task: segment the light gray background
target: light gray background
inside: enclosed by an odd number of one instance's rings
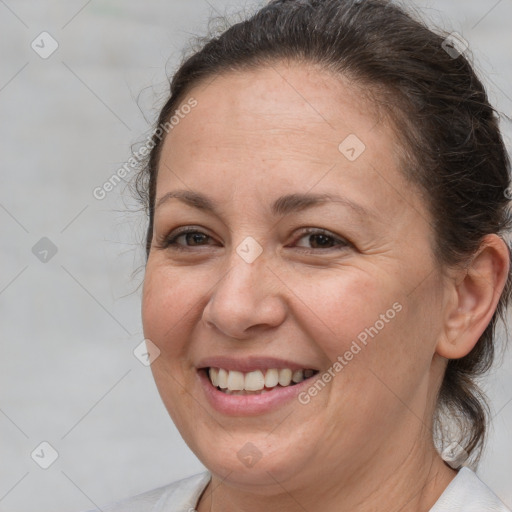
[[[130,0],[54,1],[0,0],[0,177],[0,337],[2,345],[0,361],[0,511],[21,512],[80,511],[153,488],[204,469],[182,441],[160,401],[150,373],[131,353],[143,339],[140,318],[140,284],[144,273],[131,274],[143,264],[142,239],[145,223],[124,186],[118,186],[103,202],[93,198],[92,190],[107,180],[129,158],[131,144],[144,139],[165,94],[166,74],[173,71],[191,34],[204,34],[209,14],[235,12],[244,5],[241,0],[156,0],[149,2]],[[512,118],[512,90],[511,37],[512,0],[421,1],[415,2],[427,16],[468,39],[477,66],[489,86],[491,100],[508,118]],[[495,414],[494,431],[478,474],[512,507],[512,355],[508,351],[501,368],[494,370],[487,385]],[[48,31],[60,45],[49,59],[41,59],[29,45],[43,31]],[[45,471],[29,455],[44,440],[58,450],[59,458]],[[57,246],[58,253],[45,264],[36,258],[31,248],[44,236]],[[510,148],[511,122],[504,116],[502,125]]]

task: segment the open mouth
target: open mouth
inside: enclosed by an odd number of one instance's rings
[[[309,369],[293,370],[286,368],[278,369],[274,368],[263,370],[257,370],[245,373],[240,371],[228,370],[221,368],[210,367],[203,369],[208,377],[213,387],[226,394],[235,395],[256,395],[269,392],[275,389],[293,386],[318,374],[317,370]]]

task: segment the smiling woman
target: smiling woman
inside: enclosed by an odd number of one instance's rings
[[[510,250],[503,237],[510,228],[508,212],[509,163],[495,114],[456,37],[439,36],[393,3],[382,0],[276,0],[209,41],[182,63],[171,83],[170,96],[156,124],[162,127],[183,104],[193,100],[196,106],[164,138],[156,132],[146,166],[137,178],[137,190],[149,214],[142,308],[144,335],[159,352],[151,367],[162,401],[187,444],[207,468],[206,472],[103,509],[113,511],[352,511],[504,511],[509,509],[474,474],[485,439],[488,408],[474,380],[492,366],[496,324],[506,310],[510,295]]]

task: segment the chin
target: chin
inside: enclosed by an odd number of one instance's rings
[[[226,432],[217,436],[210,435],[202,437],[206,442],[196,441],[190,442],[189,446],[205,467],[220,479],[242,486],[261,487],[275,486],[277,482],[285,482],[295,477],[298,468],[304,468],[308,457],[304,451],[304,446],[296,447],[290,446],[285,439],[273,439],[273,445],[269,441],[267,432],[260,435],[243,433],[238,434]],[[216,439],[215,443],[208,442],[209,439]],[[211,451],[214,444],[215,451]],[[222,446],[222,441],[226,442]]]

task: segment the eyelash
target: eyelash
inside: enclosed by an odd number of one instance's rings
[[[314,249],[316,248],[308,249],[299,247],[300,251],[308,253],[315,252],[319,250],[340,250],[352,246],[350,242],[342,238],[338,237],[326,230],[317,228],[306,228],[301,231],[299,240],[308,235],[322,235],[331,239],[335,242],[338,242],[339,248],[335,246],[324,249],[320,248]],[[208,235],[200,231],[196,228],[191,227],[187,227],[170,236],[164,240],[163,248],[168,248],[172,250],[183,251],[191,250],[195,247],[202,247],[202,245],[194,246],[184,246],[177,244],[177,240],[182,236],[189,234],[197,234],[204,235],[209,239],[213,238]]]

